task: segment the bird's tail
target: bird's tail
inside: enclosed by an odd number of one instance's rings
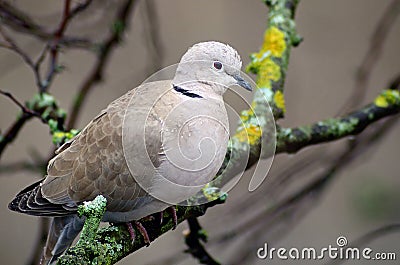
[[[72,243],[81,230],[84,223],[84,219],[80,218],[76,215],[70,215],[72,216],[58,217],[54,217],[51,223],[46,244],[43,251],[40,264],[43,265],[51,264],[55,264],[56,260],[63,254],[65,250],[69,248]]]

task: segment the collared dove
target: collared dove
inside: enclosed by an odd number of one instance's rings
[[[225,156],[229,137],[227,116],[222,97],[228,86],[239,85],[250,91],[252,87],[240,76],[241,60],[237,52],[229,45],[211,41],[196,44],[184,54],[178,66],[173,80],[151,82],[140,85],[114,101],[87,125],[77,136],[60,147],[56,152],[56,156],[49,161],[46,177],[21,191],[9,205],[11,210],[31,215],[53,217],[43,257],[44,263],[52,264],[69,246],[82,228],[85,219],[77,217],[77,206],[101,194],[108,200],[103,222],[130,222],[164,210],[173,204],[192,196],[198,189],[167,189],[162,185],[174,185],[181,187],[204,185],[214,177],[221,165]],[[198,156],[205,157],[207,163]]]

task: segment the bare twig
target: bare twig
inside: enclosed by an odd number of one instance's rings
[[[1,94],[11,99],[22,111],[22,115],[18,116],[18,117],[14,123],[6,130],[5,134],[1,135],[0,140],[0,158],[7,145],[13,141],[17,136],[19,132],[27,121],[31,119],[33,117],[38,117],[43,123],[47,123],[47,121],[43,118],[41,114],[35,111],[28,108],[18,101],[11,93],[0,90],[0,94]]]
[[[0,158],[7,145],[13,141],[17,136],[19,132],[22,128],[24,126],[25,122],[32,118],[32,114],[23,113],[6,131],[4,135],[1,136],[0,141]]]
[[[343,114],[353,108],[353,109],[358,107],[365,97],[367,89],[367,86],[373,70],[382,53],[383,47],[389,33],[391,29],[395,24],[394,22],[400,13],[400,1],[396,0],[393,0],[388,6],[377,24],[371,38],[368,49],[357,71],[356,78],[356,82],[351,94],[348,100],[340,110],[339,114]]]
[[[74,18],[74,17],[88,8],[89,6],[93,1],[94,0],[86,0],[85,2],[79,3],[73,8],[71,10],[69,13],[68,20],[70,20]]]
[[[57,61],[59,46],[59,42],[63,35],[67,27],[68,22],[70,18],[70,10],[71,0],[65,0],[64,5],[64,9],[62,18],[60,24],[58,28],[54,33],[54,37],[50,45],[50,67],[49,65],[48,73],[46,79],[42,84],[40,88],[40,92],[44,93],[51,83],[56,73],[59,72],[58,68]]]
[[[368,126],[372,123],[384,117],[397,114],[400,112],[400,100],[398,97],[392,105],[385,107],[378,106],[374,103],[369,104],[362,108],[340,118],[332,118],[309,125],[288,129],[282,129],[278,131],[277,153],[284,152],[292,153],[296,152],[304,147],[339,139],[351,135],[356,135],[363,131]],[[387,90],[390,94],[392,90]],[[381,95],[385,94],[385,90]]]
[[[151,74],[160,69],[163,61],[163,49],[161,44],[160,33],[159,31],[160,27],[158,19],[158,15],[156,11],[156,8],[154,0],[148,0],[143,2],[144,12],[142,13],[145,21],[144,23],[145,31],[144,29],[146,44],[146,46],[149,52],[150,57],[149,61],[148,72]]]
[[[320,201],[319,199],[336,177],[338,172],[341,171],[355,159],[359,155],[365,153],[365,149],[372,147],[372,143],[382,138],[382,135],[390,129],[389,124],[394,125],[390,119],[385,126],[378,126],[377,131],[373,134],[344,150],[327,170],[323,173],[317,176],[313,181],[286,198],[275,204],[267,210],[256,215],[247,222],[231,230],[236,231],[246,231],[242,229],[255,228],[251,231],[250,238],[262,234],[271,233],[279,227],[281,231],[278,236],[281,237],[288,232],[294,227],[294,223],[299,221],[301,217],[306,215],[308,211]],[[249,251],[254,250],[256,246],[250,245],[236,253],[232,260],[240,260],[242,265],[248,259],[253,257],[248,255]],[[230,240],[234,240],[238,234],[231,235],[225,234],[218,237],[222,238],[227,238]],[[272,241],[272,237],[268,236],[269,240]],[[391,120],[396,120],[396,117]]]
[[[8,45],[3,44],[2,47],[7,48],[14,51],[15,52],[31,67],[33,68],[34,66],[34,64],[30,57],[20,48],[12,38],[8,35],[4,29],[0,26],[0,33]]]
[[[200,241],[206,242],[207,237],[199,223],[197,217],[188,217],[187,221],[189,225],[189,231],[185,235],[185,239],[186,245],[190,248],[184,252],[188,252],[202,264],[213,265],[219,265],[220,263],[213,259],[213,257],[209,254]]]
[[[93,87],[102,80],[104,71],[111,53],[116,45],[118,45],[126,28],[127,27],[130,15],[135,6],[138,1],[136,0],[125,0],[118,11],[115,19],[114,20],[114,27],[109,36],[104,41],[98,54],[97,60],[91,72],[84,81],[80,87],[69,113],[68,117],[69,117],[66,127],[68,129],[73,128],[75,124],[78,117],[79,113],[88,94]]]
[[[239,235],[236,231],[248,231],[250,237],[253,238],[258,235],[263,234],[270,234],[274,231],[280,238],[294,227],[294,222],[296,222],[318,203],[323,193],[335,179],[338,173],[348,166],[353,160],[363,154],[367,153],[367,149],[372,148],[374,143],[382,139],[385,134],[393,127],[400,118],[399,115],[382,121],[373,126],[366,132],[357,136],[354,140],[350,141],[347,147],[336,154],[330,164],[324,171],[320,173],[310,182],[296,192],[280,200],[267,209],[253,216],[247,221],[234,227],[228,231],[214,237],[214,242],[225,243],[236,239]],[[250,244],[236,253],[232,260],[240,260],[243,264],[245,260],[250,259],[248,252],[255,249],[256,242],[252,239],[253,245]],[[387,86],[394,90],[399,89],[400,74]],[[297,171],[291,177],[297,176]],[[272,241],[271,235],[267,236]],[[247,208],[252,206],[243,206]],[[278,228],[280,232],[276,233]]]
[[[37,117],[44,123],[46,123],[46,120],[38,113],[26,107],[15,98],[11,93],[1,90],[0,89],[0,94],[1,94],[9,98],[21,109],[23,113]]]
[[[43,172],[44,164],[41,165],[25,161],[20,161],[22,162],[16,162],[8,164],[2,164],[0,167],[0,175],[6,175],[4,174],[14,173],[18,171],[29,171],[33,172],[42,173]]]
[[[0,34],[6,42],[5,44],[1,45],[1,47],[6,48],[11,50],[20,56],[24,61],[32,70],[38,87],[41,88],[43,83],[41,79],[40,72],[40,65],[44,59],[47,48],[45,48],[41,54],[36,62],[34,62],[26,52],[18,46],[16,42],[12,39],[0,25]]]
[[[2,23],[17,32],[23,33],[36,38],[42,41],[47,42],[53,40],[54,36],[54,32],[49,31],[42,26],[36,23],[29,15],[6,2],[7,1],[0,1],[0,16],[2,20]],[[87,49],[93,47],[93,43],[87,39],[78,38],[73,36],[64,36],[59,40],[59,44],[67,47],[74,48],[83,48]],[[78,5],[72,10],[70,14],[70,18],[83,11],[92,1],[87,0],[83,3]]]

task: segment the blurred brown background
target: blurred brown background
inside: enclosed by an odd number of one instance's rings
[[[374,28],[390,1],[362,0],[305,0],[300,3],[296,17],[298,31],[304,38],[304,42],[292,51],[285,91],[288,114],[282,124],[290,127],[309,123],[335,116],[350,94],[355,82],[356,71],[367,51]],[[371,230],[386,224],[400,221],[399,192],[400,185],[399,170],[399,122],[394,129],[341,173],[308,214],[274,236],[273,247],[324,247],[330,244],[334,245],[337,237],[343,234],[351,241]],[[158,51],[162,57],[161,66],[167,66],[177,62],[182,54],[194,43],[207,40],[216,40],[228,43],[237,49],[242,56],[245,65],[249,62],[248,55],[258,50],[261,44],[266,24],[267,7],[259,0],[226,0],[212,1],[154,0],[154,4],[158,18],[158,28],[162,50]],[[133,15],[121,46],[115,50],[106,70],[105,80],[92,91],[79,119],[79,129],[111,101],[142,82],[153,71],[159,60],[146,41],[147,19],[143,14],[145,7],[142,0]],[[32,251],[37,234],[38,218],[14,213],[7,209],[8,202],[24,187],[42,177],[27,171],[1,173],[0,200],[0,260],[1,264],[25,264]],[[230,244],[212,242],[213,236],[229,230],[244,217],[235,207],[241,202],[255,197],[246,190],[247,184],[245,180],[232,191],[226,204],[212,208],[200,220],[210,237],[210,252],[224,264],[230,264],[233,254],[245,244],[254,244],[254,252],[265,242],[270,242],[268,235],[261,235],[256,239],[243,241],[238,237]],[[61,54],[60,62],[66,66],[65,71],[57,77],[50,91],[59,100],[61,107],[68,110],[75,92],[94,61],[93,55],[88,51],[74,50]],[[35,151],[44,158],[48,156],[52,146],[48,128],[35,119],[24,128],[17,139],[4,153],[0,166],[23,160],[35,161]],[[181,252],[186,248],[181,232],[187,225],[182,223],[175,231],[170,232],[153,242],[149,248],[143,249],[123,260],[120,264],[163,264],[164,258],[174,253],[181,260],[175,264],[197,264],[196,260]],[[370,102],[389,81],[400,72],[400,19],[397,19],[383,48],[383,52],[370,77],[366,102]],[[0,49],[0,88],[11,92],[22,101],[30,98],[37,91],[32,74],[19,57],[4,49]],[[55,27],[58,23],[62,8],[62,1],[18,0],[12,2],[22,9],[30,12],[37,21]],[[92,38],[101,38],[110,22],[107,10],[103,13],[93,13],[93,17],[102,16],[103,20],[90,27],[78,23],[72,24],[68,31]],[[396,252],[399,261],[400,234],[393,233],[368,244],[375,251],[387,251]],[[310,152],[311,147],[295,155],[280,155],[276,158],[269,176],[262,186],[267,186],[288,164]],[[19,110],[8,98],[0,97],[0,129],[5,130],[14,119]],[[32,38],[19,38],[22,47],[34,55],[40,52],[41,46]],[[313,262],[263,261],[253,259],[250,264],[309,264]],[[340,145],[340,141],[319,147],[324,155]],[[265,208],[274,200],[274,196],[265,193]],[[349,261],[348,264],[373,264],[365,261]],[[90,25],[92,17],[88,16],[82,19]],[[109,5],[112,11],[112,1],[99,1]],[[394,261],[381,264],[398,264]]]

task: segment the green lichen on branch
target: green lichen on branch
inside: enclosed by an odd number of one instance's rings
[[[105,210],[105,198],[101,195],[96,197],[94,201],[85,204],[79,207],[79,213],[86,217],[85,224],[79,239],[76,245],[68,249],[66,253],[60,257],[57,263],[59,265],[86,264],[97,264],[110,265],[115,263],[130,254],[146,245],[140,232],[135,228],[136,239],[132,242],[130,235],[125,224],[115,224],[98,229],[100,222]],[[217,199],[201,205],[187,207],[181,206],[176,206],[176,211],[178,219],[178,224],[190,217],[196,217],[204,215],[208,208],[225,202],[227,196],[216,189],[209,189],[206,193],[214,193],[210,194],[210,198]],[[160,226],[160,219],[156,217],[150,218],[145,218],[140,221],[146,229],[151,240],[153,241],[161,235],[174,228],[174,223],[171,214],[165,212],[163,222]]]
[[[105,264],[106,260],[110,253],[109,252],[107,246],[100,243],[96,240],[97,233],[101,220],[106,208],[106,199],[102,195],[98,195],[92,202],[86,202],[78,208],[78,215],[81,217],[86,217],[84,226],[80,238],[75,246],[69,250],[66,254],[59,258],[57,262],[58,265],[77,264]]]
[[[5,134],[0,137],[0,155],[9,143],[10,143],[17,137],[19,132],[25,123],[34,117],[38,117],[44,123],[48,125],[51,133],[54,144],[59,145],[75,136],[79,132],[76,130],[72,130],[66,133],[63,126],[66,117],[66,113],[59,105],[55,98],[50,93],[36,93],[29,101],[25,102],[24,106],[21,105],[23,109],[18,115],[13,125],[9,128]]]
[[[27,108],[40,114],[41,118],[48,124],[52,137],[52,141],[56,146],[60,145],[66,141],[72,139],[80,131],[73,129],[69,131],[65,131],[64,127],[64,123],[66,118],[66,112],[61,108],[56,100],[51,94],[45,93],[36,93],[31,100],[26,103]]]
[[[379,96],[374,100],[374,103],[377,107],[386,108],[397,104],[398,105],[400,101],[400,93],[398,90],[392,89],[385,89],[387,90],[383,90]]]
[[[265,158],[273,156],[276,148],[276,136],[275,119],[283,117],[285,106],[283,92],[283,88],[288,65],[291,47],[299,44],[300,40],[296,32],[294,20],[294,16],[299,0],[278,0],[274,1],[266,1],[266,5],[269,7],[267,28],[265,32],[263,45],[260,51],[251,55],[252,60],[247,69],[257,75],[257,84],[259,88],[256,91],[250,109],[242,111],[239,123],[235,133],[228,143],[228,150],[223,163],[217,174],[214,184],[220,187],[227,183],[238,174],[251,167],[261,158]]]
[[[309,125],[302,126],[295,128],[279,128],[277,135],[277,153],[283,152],[292,153],[296,152],[304,147],[322,143],[339,139],[351,135],[355,135],[361,132],[372,123],[382,118],[399,113],[400,111],[400,98],[398,90],[384,90],[375,100],[374,102],[361,109],[339,118],[332,118]]]
[[[257,84],[259,88],[256,91],[250,109],[242,111],[239,124],[235,134],[231,139],[229,143],[228,150],[225,160],[218,174],[221,176],[223,183],[228,181],[237,174],[256,163],[260,158],[264,158],[272,156],[275,150],[275,123],[274,119],[282,118],[285,111],[285,103],[283,93],[284,83],[289,60],[291,47],[299,44],[300,38],[297,36],[294,19],[295,10],[299,2],[298,0],[278,0],[274,1],[265,1],[269,8],[267,28],[265,32],[263,44],[259,52],[251,55],[252,62],[247,66],[247,70],[257,74]],[[273,115],[271,115],[270,106],[271,106]],[[247,164],[243,169],[243,163]]]
[[[285,104],[283,92],[284,84],[290,56],[291,47],[296,46],[300,43],[301,39],[297,34],[294,18],[295,11],[298,4],[299,0],[271,0],[265,2],[269,9],[267,28],[264,34],[264,38],[262,46],[259,52],[254,53],[250,56],[251,62],[247,67],[247,71],[251,72],[257,75],[257,84],[259,88],[264,94],[264,98],[255,98],[253,102],[257,103],[266,99],[271,106],[275,119],[283,118],[285,113]]]

